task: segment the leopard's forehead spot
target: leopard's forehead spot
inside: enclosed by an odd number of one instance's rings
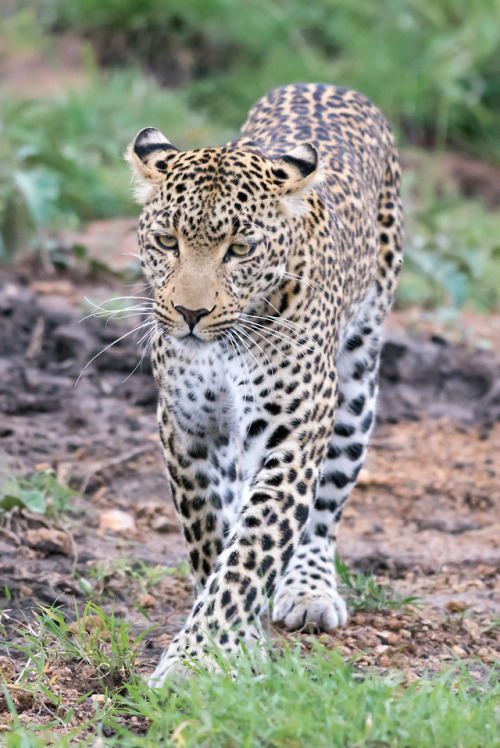
[[[167,175],[154,202],[154,220],[157,225],[168,223],[192,241],[202,237],[204,241],[223,242],[244,232],[252,232],[257,216],[274,197],[272,190],[272,177],[268,161],[256,154],[242,150],[219,147],[179,153],[172,161]]]
[[[248,189],[268,191],[270,187],[272,175],[270,170],[269,161],[253,153],[242,150],[221,147],[219,148],[208,148],[187,152],[181,152],[173,159],[165,180],[165,187],[170,188],[174,187],[176,192],[180,194],[202,190],[211,191],[215,190],[224,191],[230,189],[234,192],[234,187],[244,183]]]

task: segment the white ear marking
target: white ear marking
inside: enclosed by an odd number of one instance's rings
[[[154,190],[154,185],[160,183],[168,169],[169,161],[179,152],[158,129],[151,127],[146,127],[139,132],[126,151],[125,158],[129,163],[136,181],[135,198],[142,203],[147,202]]]
[[[303,193],[306,189],[311,187],[315,181],[318,173],[319,161],[318,151],[311,143],[304,143],[297,146],[289,152],[277,158],[273,159],[273,165],[272,172],[275,178],[275,183],[279,192],[285,197],[299,193]]]

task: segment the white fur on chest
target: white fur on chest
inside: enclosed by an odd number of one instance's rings
[[[166,382],[166,391],[169,410],[174,412],[180,425],[188,428],[194,424],[198,428],[203,429],[205,433],[243,439],[248,422],[255,407],[253,400],[252,368],[242,357],[231,357],[221,344],[212,344],[207,346],[197,346],[178,345],[177,354]]]

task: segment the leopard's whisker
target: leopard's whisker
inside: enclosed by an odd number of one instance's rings
[[[268,339],[267,334],[282,342],[287,346],[293,347],[297,350],[301,350],[301,346],[290,339],[281,337],[280,335],[271,331],[266,330],[267,336],[263,334],[256,328],[251,328],[249,327],[246,329],[254,331],[260,337],[271,345],[272,345],[271,341]]]
[[[270,360],[267,354],[258,343],[258,342],[254,340],[247,330],[241,326],[241,322],[237,326],[240,331],[246,338],[250,339],[253,345],[255,345],[266,359],[269,366],[271,366]],[[247,329],[250,330],[250,328]]]
[[[152,329],[147,331],[138,342],[138,348],[140,349],[141,344],[146,341],[142,349],[140,358],[137,364],[134,368],[122,382],[123,384],[141,367],[146,355],[149,351],[153,344],[153,339],[158,332],[156,326]]]
[[[233,331],[237,338],[248,352],[251,356],[261,371],[261,372],[265,377],[265,372],[261,364],[251,351],[250,347],[242,335],[243,330],[235,329],[239,326],[234,326]],[[251,339],[252,343],[255,344],[255,342],[250,336],[246,334],[247,337]]]
[[[245,397],[247,397],[249,393],[248,389],[251,378],[249,369],[246,361],[244,361],[243,357],[238,348],[230,332],[227,332],[226,334],[231,343],[233,349],[240,369],[242,381],[244,388]],[[243,363],[246,370],[246,376],[243,368]]]
[[[91,317],[100,318],[108,318],[108,321],[121,314],[122,314],[128,317],[133,315],[135,313],[148,313],[152,311],[153,307],[149,307],[137,305],[114,310],[108,310],[96,305],[96,309],[92,312],[81,319],[80,321],[85,321]]]
[[[288,271],[283,272],[283,276],[296,281],[303,283],[311,288],[315,291],[315,287],[320,290],[325,290],[324,285],[313,281],[312,283],[308,281],[303,277]]]
[[[268,316],[264,316],[255,314],[245,314],[244,316],[250,319],[257,319],[281,325],[287,330],[298,335],[304,335],[304,327],[291,320],[285,319],[281,317]]]
[[[247,322],[239,324],[248,325],[247,329],[254,329],[256,333],[261,335],[265,340],[266,338],[265,336],[258,332],[258,330],[263,330],[269,335],[277,339],[282,341],[287,344],[299,350],[299,349],[303,348],[305,341],[302,343],[294,340],[288,336],[283,333],[271,330],[264,326],[253,322]]]
[[[234,330],[231,334],[231,338],[236,352],[239,357],[239,364],[245,390],[245,396],[248,395],[248,389],[247,382],[251,382],[251,375],[249,366],[247,361],[240,349],[241,344],[248,352],[248,347],[242,337]],[[243,368],[243,364],[247,373],[246,377]],[[237,340],[232,337],[233,333],[236,336]]]
[[[278,338],[279,339],[292,344],[297,343],[293,339],[284,333],[273,330],[266,326],[249,320],[245,320],[238,323],[249,329],[263,330],[270,335]]]
[[[252,342],[257,348],[262,351],[266,358],[269,366],[272,366],[270,360],[268,356],[254,338],[250,335],[248,331],[245,331],[239,323],[237,326],[241,333],[245,334]],[[272,347],[275,351],[279,353],[279,349],[269,340],[262,335],[259,336],[264,339],[267,344]],[[259,334],[256,330],[255,333]],[[250,330],[250,328],[247,329]]]
[[[110,348],[129,336],[148,326],[154,325],[155,320],[148,320],[133,328],[132,329],[113,341],[102,349],[102,350],[92,357],[83,368],[79,375],[75,384],[75,388],[77,386],[83,374],[86,370],[93,362],[97,358],[105,352]]]
[[[289,321],[284,319],[271,316],[254,315],[250,314],[242,313],[241,317],[249,321],[255,319],[272,322],[273,323],[275,322],[284,326],[288,330],[297,334],[303,334],[304,329],[303,327],[290,322],[290,325],[294,324],[298,328],[296,331],[293,326],[289,326]]]
[[[154,299],[150,297],[136,296],[129,295],[131,296],[124,296],[111,298],[106,300],[99,303],[94,301],[88,297],[84,296],[84,301],[88,303],[92,307],[100,309],[105,309],[106,305],[115,303],[119,301],[147,302],[153,306]]]
[[[264,296],[263,296],[261,301],[265,301],[270,307],[272,307],[278,316],[277,318],[275,317],[271,317],[271,319],[283,319],[281,312]],[[291,325],[295,325],[295,327],[299,327],[300,329],[300,325],[290,319],[285,319],[284,321],[289,323]]]

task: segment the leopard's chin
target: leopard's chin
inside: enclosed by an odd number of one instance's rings
[[[203,338],[196,334],[196,332],[192,332],[175,338],[176,342],[184,346],[189,349],[197,349],[204,346],[208,345],[214,341]]]

